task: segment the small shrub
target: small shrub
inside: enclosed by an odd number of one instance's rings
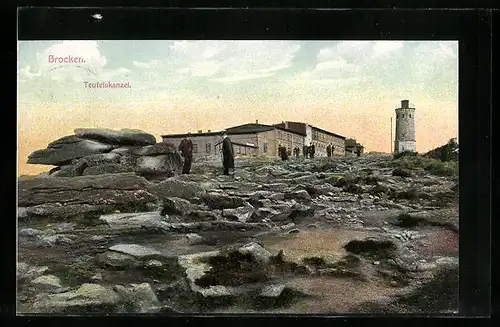
[[[391,196],[393,199],[399,199],[414,200],[418,200],[420,197],[420,195],[417,189],[416,188],[412,188],[412,189],[404,191],[398,192],[393,193]]]
[[[417,152],[409,151],[404,151],[402,152],[401,152],[394,154],[394,159],[398,159],[404,157],[413,157],[418,155],[418,153]]]
[[[458,175],[458,166],[456,163],[450,162],[445,162],[434,160],[433,159],[425,168],[425,170],[430,173],[434,175],[441,176],[451,176]]]
[[[346,187],[349,185],[356,183],[356,180],[353,175],[347,174],[345,175],[336,181],[335,186],[340,187]]]
[[[406,177],[411,177],[413,174],[409,170],[401,168],[397,168],[393,170],[392,174],[393,176]]]
[[[346,192],[354,194],[360,194],[364,192],[363,188],[360,186],[356,184],[348,184],[347,186],[343,187],[343,190]]]
[[[370,194],[375,195],[383,194],[387,194],[391,191],[390,190],[387,186],[379,184],[377,184],[370,190]]]

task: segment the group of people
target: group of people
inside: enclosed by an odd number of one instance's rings
[[[224,175],[230,175],[230,170],[234,170],[234,151],[232,141],[227,137],[227,133],[224,131],[221,132],[222,144],[221,150],[220,150],[222,154],[223,172]],[[184,159],[182,174],[189,174],[191,169],[192,164],[193,152],[193,144],[191,140],[191,133],[187,133],[189,134],[180,142],[178,149]]]
[[[223,174],[226,175],[230,175],[230,170],[234,169],[234,153],[232,141],[227,136],[227,134],[224,130],[221,134],[222,141],[221,154],[222,152]],[[191,134],[189,133],[181,142],[178,148],[184,161],[182,172],[184,174],[189,174],[191,169],[193,154],[193,144],[191,140]],[[315,145],[311,142],[308,146],[304,145],[303,150],[303,154],[305,158],[314,158],[315,152]],[[278,149],[278,155],[283,160],[287,160],[292,153],[289,149],[279,144]],[[326,147],[327,157],[332,157],[335,150],[334,144],[330,144]],[[296,146],[293,150],[293,154],[296,158],[300,158],[300,148]],[[360,150],[357,151],[357,156],[360,156]]]
[[[306,145],[303,146],[303,151],[302,151],[304,158],[314,158],[315,154],[315,145],[311,142],[308,146]],[[291,155],[291,151],[289,150],[285,147],[280,144],[278,147],[278,153],[279,157],[283,160],[288,160],[289,156]],[[329,144],[326,149],[328,157],[332,157],[334,153],[335,148],[333,144]],[[301,157],[300,156],[300,148],[296,146],[293,150],[293,155],[297,158]]]

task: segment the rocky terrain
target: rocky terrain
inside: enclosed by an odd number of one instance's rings
[[[458,179],[456,162],[445,163],[421,156],[396,158],[368,154],[359,158],[344,157],[292,160],[284,162],[267,159],[236,159],[235,177],[221,176],[220,162],[194,162],[191,176],[179,175],[150,180],[133,171],[66,177],[27,177],[19,179],[18,246],[18,313],[115,313],[120,312],[176,314],[201,312],[220,313],[289,313],[456,312],[458,308]],[[69,158],[56,160],[67,166]]]

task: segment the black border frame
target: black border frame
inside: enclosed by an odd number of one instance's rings
[[[471,10],[359,9],[348,10],[282,9],[270,8],[248,9],[189,9],[157,8],[153,10],[144,8],[30,8],[19,9],[18,40],[82,39],[326,39],[376,40],[387,39],[424,40],[459,40],[459,130],[460,146],[460,315],[488,317],[490,312],[490,257],[491,175],[492,41],[491,35],[493,16],[493,11],[486,9]],[[15,278],[9,282],[13,292],[1,292],[9,297],[5,305],[0,306],[2,312],[15,314]],[[253,325],[262,323],[262,318],[272,323],[276,316],[260,315],[248,319],[230,315],[236,324],[249,322]],[[205,318],[180,318],[187,323],[204,323]],[[15,234],[15,223],[13,228],[2,229],[9,240]],[[101,13],[104,19],[98,23],[88,18],[95,13]],[[315,315],[315,322],[329,322],[324,315]],[[301,315],[291,318],[288,314],[279,319],[312,319]],[[70,319],[51,317],[51,325],[56,321]],[[409,323],[409,318],[396,318],[402,323]],[[335,321],[341,321],[352,315],[344,315]],[[88,323],[77,317],[76,322]],[[24,317],[22,321],[27,322],[32,318]],[[15,253],[12,261],[15,271]],[[126,318],[131,322],[137,318]],[[8,211],[15,209],[11,204]],[[12,174],[6,178],[12,180]],[[40,317],[37,321],[46,320]]]

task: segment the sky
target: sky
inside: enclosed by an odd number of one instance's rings
[[[356,140],[365,146],[365,151],[391,152],[391,116],[394,137],[395,111],[407,99],[415,110],[417,152],[423,153],[458,136],[458,41],[289,41],[267,40],[249,41],[213,40],[112,40],[100,41],[86,40],[82,41],[18,41],[18,175],[42,173],[53,166],[26,164],[29,154],[36,150],[46,148],[49,143],[61,137],[72,134],[76,128],[140,129],[156,136],[159,143],[163,134],[216,130],[247,123],[273,124],[283,121],[301,121]],[[88,83],[97,82],[129,83],[130,88],[90,88]],[[83,58],[81,63],[55,63],[49,61],[50,56],[65,58]]]

